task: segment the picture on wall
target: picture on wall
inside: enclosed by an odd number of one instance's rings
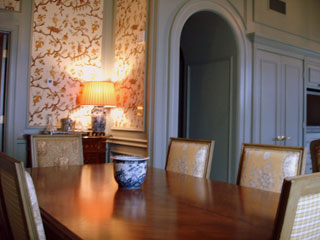
[[[19,12],[20,10],[20,8],[21,0],[0,0],[0,9],[4,10],[15,11]]]

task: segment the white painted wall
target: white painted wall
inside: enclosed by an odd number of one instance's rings
[[[262,24],[275,29],[298,36],[304,39],[314,41],[320,43],[320,33],[319,29],[320,17],[319,11],[320,11],[320,0],[294,0],[284,1],[286,4],[286,14],[282,14],[275,11],[269,9],[269,0],[254,0],[254,22],[258,24]]]
[[[174,53],[180,48],[174,43],[179,40],[183,24],[193,13],[202,10],[210,10],[223,17],[231,26],[236,37],[238,56],[237,68],[238,78],[236,89],[237,108],[233,130],[238,147],[233,149],[234,157],[238,157],[240,142],[251,142],[252,84],[252,54],[251,43],[244,35],[254,33],[256,40],[258,36],[278,42],[278,46],[293,46],[300,49],[304,49],[307,54],[320,53],[319,20],[318,10],[319,6],[319,0],[293,0],[287,1],[287,15],[282,14],[269,9],[268,4],[269,0],[161,0],[155,1],[155,6],[152,13],[155,21],[155,27],[151,42],[154,51],[151,57],[153,64],[150,68],[152,85],[151,94],[152,103],[150,115],[150,130],[149,141],[152,145],[151,154],[154,160],[154,167],[164,168],[168,138],[177,134],[175,119],[171,117],[178,111],[175,104],[177,97],[177,86],[174,82],[178,73],[178,67],[171,63],[178,61],[179,55]],[[237,167],[235,165],[234,175]]]

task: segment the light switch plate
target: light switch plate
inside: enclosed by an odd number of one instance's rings
[[[47,78],[47,86],[48,88],[52,88],[53,86],[53,79],[51,78]]]
[[[137,38],[137,42],[140,43],[145,42],[145,31],[140,31],[139,33],[138,31]]]

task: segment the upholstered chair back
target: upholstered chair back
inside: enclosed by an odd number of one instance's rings
[[[3,209],[5,213],[3,214],[7,224],[10,229],[8,239],[12,238],[17,240],[24,239],[28,239],[32,240],[37,239],[45,239],[45,234],[38,204],[33,182],[30,175],[25,171],[21,161],[16,160],[3,153],[0,153],[0,192],[1,202],[4,207]]]
[[[82,137],[79,133],[74,135],[32,135],[31,138],[32,167],[62,166],[73,165],[83,165],[83,158]]]
[[[306,149],[303,147],[297,147],[273,145],[247,144],[243,144],[241,157],[238,176],[238,185],[276,192],[281,192],[283,180],[286,177],[296,176],[304,173],[305,169],[306,153]]]
[[[307,175],[289,178],[284,179],[276,220],[274,236],[274,239],[320,239],[320,173],[316,173]]]
[[[315,140],[310,143],[310,151],[312,163],[312,172],[320,172],[320,139],[316,140]]]
[[[214,141],[206,140],[201,140],[178,138],[171,138],[171,141],[168,150],[166,166],[166,170],[186,174],[191,175],[197,177],[203,177],[210,178],[211,166],[212,159],[214,147]]]

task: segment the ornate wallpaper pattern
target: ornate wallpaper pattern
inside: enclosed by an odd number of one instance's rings
[[[114,66],[116,83],[115,81],[116,98],[118,108],[112,110],[113,126],[116,129],[124,129],[143,130],[144,124],[143,119],[145,76],[145,42],[137,42],[137,36],[146,30],[147,0],[117,0],[117,13],[116,22],[115,45],[115,62]]]
[[[57,122],[61,118],[67,117],[69,113],[77,109],[76,99],[79,94],[82,80],[93,80],[97,72],[101,71],[101,54],[102,34],[103,12],[103,0],[34,0],[33,23],[33,27],[30,74],[29,107],[29,126],[45,126],[47,114],[52,114]]]
[[[18,0],[0,0],[0,9],[4,9],[14,11],[20,11],[20,2],[22,1]]]

